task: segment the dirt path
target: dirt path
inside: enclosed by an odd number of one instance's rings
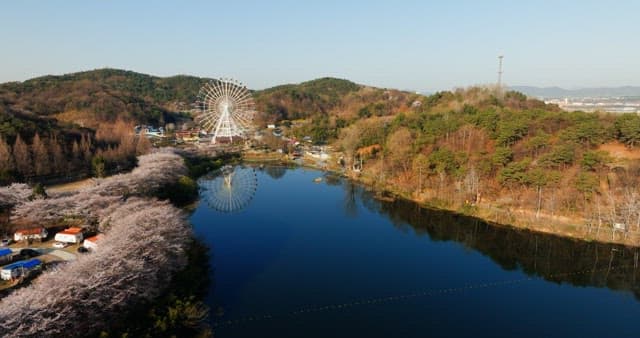
[[[59,193],[70,192],[78,190],[82,188],[87,187],[92,185],[94,181],[92,178],[88,178],[82,180],[66,183],[55,185],[50,186],[45,189],[49,193]]]

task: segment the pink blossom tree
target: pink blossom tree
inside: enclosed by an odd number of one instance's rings
[[[171,151],[163,151],[139,157],[139,166],[130,173],[98,180],[95,185],[77,192],[55,195],[48,199],[29,201],[23,186],[0,189],[0,199],[18,203],[13,219],[17,221],[57,221],[63,218],[73,216],[98,224],[100,231],[104,234],[99,243],[99,250],[91,254],[80,256],[74,261],[45,272],[29,286],[15,291],[0,301],[0,333],[6,337],[37,337],[82,336],[108,328],[110,322],[116,320],[135,304],[150,300],[159,295],[175,273],[186,265],[185,250],[192,235],[191,228],[183,212],[167,202],[147,197],[163,185],[173,182],[186,171],[182,158]]]

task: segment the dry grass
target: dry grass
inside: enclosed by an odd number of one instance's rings
[[[92,178],[88,178],[82,180],[66,183],[54,185],[46,188],[47,193],[59,193],[72,192],[80,190],[80,189],[88,187],[94,184],[94,180]]]
[[[633,160],[640,159],[640,148],[630,148],[619,142],[610,142],[599,146],[598,150],[605,151],[609,153],[611,157],[617,160]]]

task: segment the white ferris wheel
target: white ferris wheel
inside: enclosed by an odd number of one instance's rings
[[[222,78],[204,84],[199,93],[197,102],[199,113],[197,120],[204,131],[212,136],[211,142],[215,144],[219,142],[232,142],[235,138],[242,137],[251,129],[251,122],[254,116],[254,102],[251,94],[245,85],[238,81],[226,78]]]

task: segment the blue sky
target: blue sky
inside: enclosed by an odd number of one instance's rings
[[[21,1],[4,1],[0,6],[0,82],[22,80],[46,74],[59,74],[105,67],[121,68],[162,76],[185,74],[209,77],[232,77],[242,81],[252,88],[262,88],[279,84],[305,81],[324,76],[340,77],[375,86],[417,90],[434,90],[496,82],[497,55],[504,54],[504,82],[509,85],[523,85],[577,87],[640,85],[640,1],[333,1],[86,1]]]

